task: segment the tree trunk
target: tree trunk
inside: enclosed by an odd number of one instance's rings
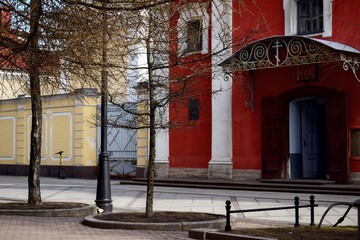
[[[148,75],[149,83],[148,87],[150,107],[149,110],[149,152],[148,163],[147,186],[147,192],[146,209],[145,216],[150,218],[153,214],[153,193],[154,185],[155,167],[154,163],[155,159],[155,139],[156,135],[155,116],[156,105],[154,93],[155,89],[154,83],[153,83],[151,62],[150,55],[150,41],[147,41],[147,61],[149,66]]]
[[[156,135],[155,122],[155,109],[151,107],[150,108],[150,131],[149,148],[149,155],[148,166],[147,187],[147,191],[146,212],[146,217],[151,217],[153,214],[153,191],[154,187],[155,167],[155,163],[154,165],[155,157],[155,139]]]
[[[30,4],[31,9],[30,12],[30,32],[36,33],[29,45],[29,65],[30,89],[31,100],[32,116],[32,124],[30,141],[31,141],[29,170],[28,183],[28,203],[31,205],[37,205],[41,203],[40,182],[40,168],[41,154],[42,132],[42,108],[41,99],[40,76],[40,52],[39,52],[37,31],[39,16],[41,13],[42,4],[41,0],[32,0]]]

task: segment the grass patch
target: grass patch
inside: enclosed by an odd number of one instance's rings
[[[271,238],[282,240],[357,240],[357,227],[330,227],[326,226],[319,229],[315,227],[301,227],[293,228],[295,227],[283,228],[270,228],[250,229],[232,230],[231,233],[234,234],[241,234],[260,237]]]

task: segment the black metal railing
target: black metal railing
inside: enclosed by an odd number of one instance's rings
[[[295,209],[295,222],[294,227],[298,227],[300,226],[299,219],[299,209],[302,208],[310,208],[310,216],[311,214],[310,224],[311,226],[315,225],[314,220],[314,208],[319,206],[315,203],[315,198],[312,194],[310,197],[310,204],[308,205],[301,205],[300,207],[300,200],[298,196],[297,195],[294,199],[294,206],[277,207],[269,208],[248,209],[242,210],[231,210],[231,201],[229,200],[226,201],[226,207],[225,205],[226,211],[226,222],[225,231],[231,231],[230,216],[231,213],[239,213],[252,212],[267,211],[278,210]]]
[[[352,207],[356,207],[357,209],[358,224],[357,225],[358,230],[357,231],[357,240],[360,240],[360,199],[355,200],[357,201],[351,202],[337,202],[330,205],[327,209],[322,216],[317,228],[320,229],[323,221],[328,212],[334,207],[339,205],[343,205],[348,206],[347,210],[345,212],[342,217],[339,218],[337,222],[332,226],[335,227],[344,221],[347,215],[351,209]]]
[[[343,222],[345,219],[345,218],[353,206],[355,206],[354,203],[344,202],[337,202],[329,206],[322,216],[317,228],[320,229],[323,221],[328,212],[334,207],[339,205],[343,205],[348,206],[348,207],[343,216],[339,218],[337,222],[332,226],[335,227],[339,224]]]

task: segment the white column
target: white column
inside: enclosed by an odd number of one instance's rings
[[[232,10],[231,1],[214,0],[212,4],[212,49],[213,53],[219,52],[226,48],[228,49],[224,53],[212,56],[212,90],[214,93],[212,97],[212,157],[209,163],[208,176],[210,178],[219,178],[232,179],[232,112],[232,89],[231,91],[232,83],[231,79],[227,81],[218,64],[227,58],[231,56],[231,39],[232,17]]]
[[[169,130],[167,127],[169,123],[169,114],[168,105],[157,109],[156,115],[157,126],[161,126],[165,127],[157,130],[157,134],[155,140],[155,176],[160,178],[163,177],[168,177],[169,169]],[[160,69],[156,71],[155,75],[160,76],[168,76],[163,79],[168,79],[169,74],[169,70],[166,68]],[[157,96],[160,99],[168,97],[168,91],[167,93],[168,88],[160,90]],[[168,82],[163,84],[168,85]],[[168,59],[167,57],[163,59]]]
[[[168,177],[169,165],[169,133],[168,129],[160,129],[157,131],[155,147],[156,151],[155,161],[156,173],[156,177]],[[160,118],[166,122],[168,121],[168,110],[166,109],[161,109],[161,111],[164,111],[164,115]]]

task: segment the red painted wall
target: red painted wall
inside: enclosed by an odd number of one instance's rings
[[[0,46],[0,68],[7,69],[24,69],[28,68],[29,56],[27,52],[23,50],[19,53],[14,54],[13,50],[6,47],[6,45],[2,45],[4,46]],[[0,11],[0,33],[4,39],[3,40],[4,42],[9,41],[11,46],[13,44],[12,41],[19,42],[19,47],[22,40],[18,37],[21,35],[18,31],[15,35],[11,34],[17,30],[11,28],[11,13],[9,9],[4,6]],[[59,56],[57,52],[47,51],[44,50],[41,55],[42,59],[42,63],[41,68],[42,72],[46,73],[50,73],[54,75],[58,75],[60,66],[59,65]]]
[[[308,83],[296,83],[296,67],[290,67],[255,71],[254,76],[255,101],[254,112],[245,107],[245,95],[239,80],[235,80],[232,91],[233,137],[233,165],[235,169],[261,169],[261,116],[260,107],[261,97],[268,96],[276,96],[286,91],[306,85],[320,86],[348,92],[348,115],[349,135],[351,128],[360,128],[360,86],[351,71],[343,71],[341,64],[319,64],[319,81]],[[233,52],[255,40],[277,35],[284,35],[285,24],[284,19],[283,0],[268,1],[233,0]],[[207,168],[211,155],[211,95],[200,97],[202,112],[200,121],[190,128],[170,129],[170,167]],[[351,46],[360,50],[360,2],[356,0],[333,0],[332,37],[325,39],[327,40],[340,42]],[[349,167],[351,172],[360,172],[360,158],[349,158]],[[202,83],[211,91],[211,72],[198,79]],[[187,74],[178,69],[171,68],[170,75]],[[172,107],[170,111],[170,116],[175,119],[178,109]],[[187,116],[187,109],[183,108],[181,113]],[[173,44],[174,54],[178,47]]]
[[[340,42],[351,46],[355,48],[360,49],[360,2],[357,0],[333,0],[333,26],[332,31],[333,29],[333,35],[329,40]]]
[[[296,82],[296,67],[292,67],[254,71],[254,78],[255,100],[254,113],[245,107],[245,95],[240,82],[234,82],[233,95],[233,164],[235,169],[261,169],[261,116],[260,107],[261,97],[266,96],[276,96],[285,91],[305,85],[305,84],[332,88],[338,91],[348,91],[348,115],[349,135],[351,128],[360,128],[360,83],[355,78],[351,71],[343,71],[341,64],[336,65],[322,64],[319,67],[319,81],[311,83],[300,83]],[[233,17],[234,29],[234,39],[240,42],[247,37],[246,43],[269,36],[284,34],[284,22],[283,1],[256,1],[258,5],[252,5],[249,1],[245,1],[252,14],[243,10],[242,1],[234,1],[234,13]],[[325,40],[337,41],[351,46],[360,50],[360,17],[360,2],[355,0],[349,1],[333,0],[333,30],[332,37]],[[350,172],[360,172],[360,158],[349,158],[349,164]],[[249,32],[253,32],[257,25],[263,26],[255,33],[249,37]],[[238,50],[243,45],[234,45],[234,51]]]
[[[266,86],[257,81],[254,82],[255,94],[255,101],[254,112],[244,106],[246,97],[241,85],[241,76],[235,80],[233,87],[233,102],[232,106],[233,122],[233,167],[236,169],[261,169],[261,146],[260,117],[259,92],[266,90],[275,93],[282,88],[280,82]],[[253,41],[275,35],[284,35],[284,22],[283,1],[252,1],[248,0],[244,1],[238,0],[233,0],[233,26],[234,52],[249,43]],[[256,72],[255,78],[261,77],[261,73]]]
[[[263,1],[241,0],[233,0],[233,43],[234,51],[251,42],[255,40],[264,38],[275,35],[284,35],[284,21],[283,2],[282,0],[272,1]]]
[[[301,83],[296,82],[296,67],[281,68],[277,69],[259,70],[255,71],[254,78],[255,99],[254,112],[244,107],[245,95],[241,89],[237,88],[233,88],[233,160],[235,169],[261,169],[261,113],[260,111],[261,97],[268,96],[277,96],[281,93],[291,89],[298,88],[304,86],[318,86],[331,88],[340,91],[346,91],[348,94],[348,119],[349,133],[351,128],[360,128],[360,84],[355,78],[351,71],[344,71],[341,65],[320,64],[319,69],[319,82]],[[349,158],[350,172],[360,172],[360,158]]]
[[[170,89],[174,91],[182,88],[181,84],[175,83],[178,81],[183,82],[183,78],[187,76],[194,75],[186,84],[185,93],[181,93],[180,97],[170,101],[170,120],[175,124],[169,131],[169,166],[181,168],[207,168],[211,155],[211,62],[211,57],[200,53],[192,54],[182,58],[178,58],[178,40],[177,23],[179,16],[177,12],[176,5],[173,5],[171,16],[173,16],[171,23],[171,28],[170,36],[174,44],[170,44],[170,63],[174,66],[169,69]],[[192,98],[197,98],[200,102],[200,109],[199,120],[193,121],[189,120],[188,100]],[[209,52],[211,48],[211,40],[208,39]],[[181,5],[185,2],[178,1],[177,3]],[[210,28],[207,36],[211,36]]]
[[[199,168],[206,168],[211,156],[211,86],[209,83],[209,79],[211,79],[211,72],[204,70],[211,64],[202,62],[200,63],[192,69],[196,72],[196,68],[200,74],[196,76],[186,88],[187,93],[182,93],[179,99],[173,99],[170,103],[170,118],[175,126],[169,130],[169,138],[170,142],[169,153],[169,163],[170,167]],[[199,120],[189,120],[188,99],[199,99]],[[175,71],[179,80],[182,76],[187,76],[186,72],[188,71],[179,70]],[[176,89],[173,83],[172,88]],[[181,85],[179,89],[183,89]]]

